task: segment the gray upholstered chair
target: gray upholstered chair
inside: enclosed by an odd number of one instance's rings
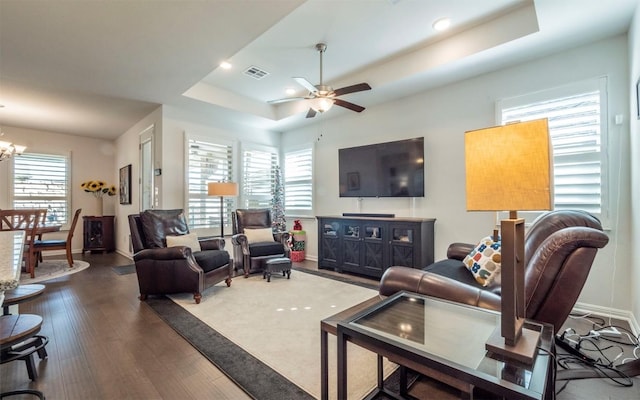
[[[224,250],[225,242],[223,238],[197,238],[201,251],[192,251],[191,247],[180,245],[167,247],[167,236],[185,236],[190,232],[182,209],[174,210],[150,210],[128,216],[134,253],[134,257],[140,292],[140,300],[145,300],[148,295],[155,295],[187,292],[192,293],[196,303],[200,304],[203,290],[222,281],[229,287],[233,276],[233,264],[228,252]]]
[[[264,262],[270,258],[281,257],[290,257],[290,250],[288,244],[289,232],[280,232],[272,233],[267,237],[263,236],[263,240],[251,241],[251,235],[247,236],[247,230],[261,230],[272,229],[271,211],[268,209],[238,209],[232,213],[232,223],[233,233],[232,240],[234,252],[235,270],[244,270],[244,276],[248,277],[250,273],[264,270]]]
[[[587,278],[598,249],[603,248],[609,241],[598,219],[583,211],[558,210],[543,214],[533,222],[526,234],[525,243],[525,286],[526,318],[552,324],[557,332],[565,321],[575,304]],[[379,290],[380,294],[387,296],[402,290],[407,290],[470,305],[499,311],[501,309],[500,284],[496,283],[485,287],[477,283],[462,261],[476,245],[472,244],[455,243],[449,246],[447,258],[421,269],[402,267],[390,267],[382,277]]]

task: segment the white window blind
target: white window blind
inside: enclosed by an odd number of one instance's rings
[[[243,168],[242,191],[244,204],[246,208],[271,208],[275,179],[275,168],[278,162],[277,151],[246,149],[242,152]]]
[[[188,201],[188,218],[190,228],[221,227],[220,214],[220,198],[208,196],[207,182],[215,182],[232,181],[232,160],[233,148],[231,144],[219,144],[193,139],[188,139],[188,174],[187,179]],[[230,213],[233,208],[233,198],[223,198],[224,214],[224,226],[230,226]]]
[[[285,208],[288,214],[295,215],[311,215],[313,208],[313,149],[310,147],[304,149],[293,151],[285,152],[284,157],[284,166]]]
[[[581,209],[603,218],[603,211],[606,200],[604,188],[605,170],[603,140],[606,122],[606,80],[602,79],[571,87],[563,93],[551,92],[545,99],[544,92],[536,95],[536,101],[514,105],[502,104],[501,111],[501,124],[516,121],[524,121],[548,117],[550,134],[553,148],[554,176],[554,209]]]
[[[36,208],[47,208],[47,221],[65,225],[69,222],[70,198],[70,177],[69,156],[26,153],[17,157],[13,157],[13,171],[12,204],[15,209]]]

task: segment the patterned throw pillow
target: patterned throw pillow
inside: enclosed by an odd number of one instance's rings
[[[494,241],[492,236],[487,236],[481,240],[475,248],[464,258],[463,262],[473,275],[477,282],[483,286],[489,286],[499,277],[501,265],[501,242],[499,237],[498,241]]]

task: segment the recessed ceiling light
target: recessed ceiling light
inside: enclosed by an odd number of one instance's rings
[[[449,28],[451,24],[451,22],[450,18],[444,17],[446,18],[441,18],[435,21],[432,26],[437,31],[443,31]]]
[[[291,88],[287,88],[285,91],[285,93],[288,95],[292,95],[296,93],[295,89]]]
[[[226,61],[224,61],[220,63],[220,67],[223,69],[227,70],[232,68],[232,64]]]

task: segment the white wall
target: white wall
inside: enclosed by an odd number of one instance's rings
[[[116,250],[122,254],[131,256],[130,245],[130,231],[127,218],[129,214],[139,213],[140,204],[140,187],[139,183],[140,173],[140,165],[139,152],[140,134],[153,125],[159,139],[161,139],[163,107],[159,107],[129,129],[115,141],[115,145],[118,150],[115,156],[115,173],[117,174],[120,168],[130,164],[132,165],[131,178],[131,204],[125,205],[117,204],[117,213],[115,233],[116,237]],[[154,140],[155,157],[159,158],[161,150],[161,140],[155,141]],[[154,183],[160,188],[162,185],[162,177],[157,177]],[[157,163],[161,163],[160,158]]]
[[[1,128],[5,134],[4,140],[28,146],[26,152],[70,155],[72,167],[71,176],[71,209],[83,208],[80,216],[95,215],[98,210],[97,199],[80,188],[81,183],[90,180],[102,180],[111,185],[117,185],[117,178],[114,166],[115,147],[111,141],[62,134],[58,133],[4,126]],[[11,208],[8,190],[13,181],[10,175],[9,161],[0,162],[0,208]],[[74,252],[81,252],[83,245],[82,220],[80,220],[73,235],[72,248]],[[104,215],[114,215],[118,196],[108,197],[104,197]],[[58,233],[47,234],[48,238],[66,238],[68,231],[62,231]]]
[[[631,249],[630,261],[631,274],[629,279],[631,286],[631,309],[636,321],[640,321],[640,198],[640,116],[636,117],[639,107],[637,98],[640,94],[636,92],[635,84],[640,81],[640,6],[638,6],[629,32],[629,57],[630,83],[628,92],[631,99],[630,104],[630,129],[631,143],[630,147],[631,157],[631,177],[630,181],[631,193],[631,233],[630,237]]]
[[[528,93],[586,79],[607,76],[609,84],[609,157],[612,161],[610,177],[612,206],[612,220],[609,245],[599,253],[581,297],[581,302],[625,310],[630,310],[629,221],[629,175],[628,100],[627,43],[625,35],[572,50],[428,91],[421,94],[383,105],[369,108],[363,113],[325,120],[316,125],[283,134],[283,143],[290,145],[312,141],[316,143],[315,215],[339,215],[344,212],[373,212],[394,213],[398,216],[436,217],[435,259],[444,259],[447,245],[455,241],[475,242],[492,231],[495,222],[493,213],[467,213],[465,207],[464,152],[463,136],[465,131],[495,125],[495,102],[499,99]],[[337,160],[338,148],[414,137],[425,136],[426,196],[415,200],[415,209],[408,199],[364,199],[360,210],[355,199],[338,198]],[[315,224],[306,227],[309,243],[317,243],[317,232]],[[615,114],[625,114],[625,125],[616,127],[612,121]],[[310,258],[318,256],[316,247],[308,249]]]

